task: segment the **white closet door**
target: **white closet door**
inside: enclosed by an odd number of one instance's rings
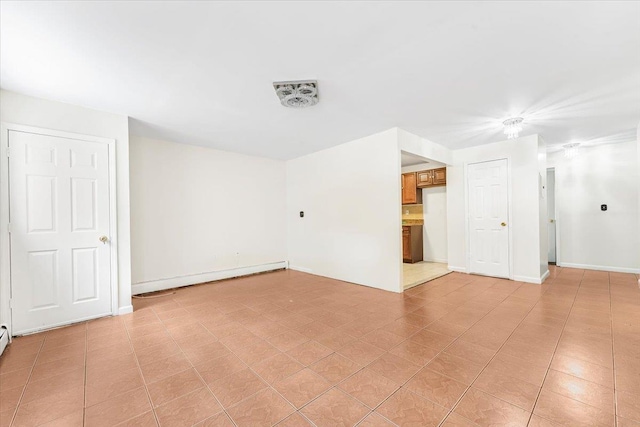
[[[12,312],[13,334],[19,334],[66,324],[111,313],[109,201],[109,154],[107,144],[18,131],[9,131],[10,212]]]
[[[507,159],[471,164],[468,167],[469,231],[470,255],[470,272],[495,277],[509,277],[508,194]]]

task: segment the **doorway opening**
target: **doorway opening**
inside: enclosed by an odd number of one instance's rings
[[[547,209],[549,221],[547,225],[548,229],[548,261],[550,265],[556,265],[557,261],[557,219],[555,199],[556,187],[555,172],[555,168],[549,168],[547,171]]]
[[[447,230],[446,165],[436,161],[407,152],[401,150],[402,236],[402,281],[404,290],[443,276],[452,272],[448,269],[447,252]]]

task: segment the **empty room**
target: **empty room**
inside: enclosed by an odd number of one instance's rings
[[[0,427],[218,426],[223,427],[640,426],[640,1],[0,1]]]

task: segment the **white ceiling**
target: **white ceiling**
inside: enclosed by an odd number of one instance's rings
[[[640,2],[226,2],[1,2],[0,86],[8,90],[131,116],[131,133],[286,160],[397,126],[454,149],[502,140],[501,121],[514,114],[525,117],[524,135],[540,133],[549,145],[578,141],[633,139],[640,117]],[[320,103],[310,109],[296,110],[281,107],[273,90],[272,81],[318,79]]]

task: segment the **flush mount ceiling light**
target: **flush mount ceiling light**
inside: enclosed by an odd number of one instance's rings
[[[580,143],[569,143],[571,144],[566,144],[562,146],[564,149],[564,156],[570,159],[577,157],[579,153],[578,150],[579,145],[580,147]]]
[[[286,107],[295,108],[304,108],[316,105],[319,101],[318,94],[317,81],[313,80],[308,80],[304,81],[299,81],[277,82],[272,83],[282,105]]]
[[[507,119],[503,123],[504,129],[504,133],[508,139],[513,139],[518,138],[519,132],[523,131],[522,130],[522,126],[523,118],[521,117],[516,117]]]

